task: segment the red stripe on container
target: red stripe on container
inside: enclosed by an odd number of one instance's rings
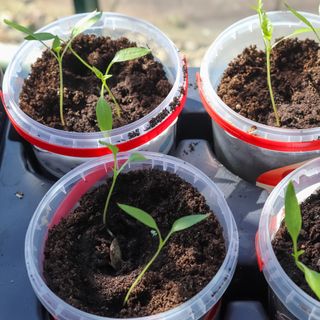
[[[290,142],[270,140],[253,135],[241,130],[222,118],[214,109],[214,107],[210,105],[206,99],[204,91],[202,85],[202,83],[199,72],[196,76],[199,90],[200,97],[204,107],[214,121],[222,128],[227,132],[236,138],[249,144],[257,146],[266,149],[275,151],[286,152],[303,152],[320,150],[320,140],[307,141],[301,142]]]

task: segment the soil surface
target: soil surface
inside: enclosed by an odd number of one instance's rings
[[[312,195],[301,204],[301,211],[303,219],[303,223],[298,242],[298,250],[305,250],[304,254],[300,256],[300,261],[310,268],[315,271],[320,272],[320,190],[317,193]],[[291,256],[292,250],[292,242],[289,234],[283,222],[272,242],[273,248],[279,262],[286,273],[300,288],[316,299],[317,299],[315,295],[311,290],[306,282],[303,274],[296,266],[293,257]]]
[[[302,129],[307,128],[320,127],[320,57],[319,44],[312,40],[287,39],[283,41],[272,50],[271,63],[271,79],[276,103],[281,121],[282,127]],[[247,118],[260,123],[272,126],[276,126],[274,114],[271,103],[267,84],[266,61],[264,51],[259,50],[254,46],[250,46],[243,51],[240,55],[231,62],[225,71],[218,89],[218,94],[223,101],[235,111]]]
[[[115,269],[111,260],[112,240],[102,222],[102,213],[108,189],[111,184],[111,180],[84,196],[78,208],[50,230],[45,249],[44,275],[49,287],[59,296],[72,305],[82,310],[99,315],[111,317],[139,317],[164,312],[188,300],[202,289],[214,276],[223,262],[226,252],[222,228],[213,214],[206,220],[186,230],[172,236],[155,262],[132,293],[127,305],[123,306],[124,298],[129,288],[143,268],[157,250],[158,239],[149,228],[131,218],[118,208],[117,203],[129,204],[145,210],[153,216],[163,236],[168,233],[173,222],[178,218],[190,214],[211,212],[203,196],[188,183],[172,173],[155,170],[145,170],[132,172],[120,175],[113,194],[109,211],[108,221],[110,230],[116,235],[122,254],[122,261]]]
[[[47,49],[42,55],[32,66],[31,73],[24,83],[20,97],[20,106],[22,110],[35,120],[43,124],[54,128],[78,132],[94,132],[99,131],[97,124],[95,109],[97,101],[100,95],[101,81],[70,52],[66,53],[63,60],[64,92],[64,114],[66,126],[61,125],[59,113],[59,73],[57,61]],[[111,78],[106,81],[122,110],[121,117],[117,117],[113,102],[106,92],[105,97],[112,107],[113,111],[113,127],[117,128],[137,120],[148,114],[160,104],[168,94],[172,87],[166,76],[162,64],[156,61],[153,56],[150,54],[144,57],[126,62],[114,64],[110,70]],[[73,42],[72,47],[86,62],[104,72],[118,50],[136,46],[135,42],[131,42],[126,38],[121,38],[114,40],[108,37],[98,37],[94,35],[80,35]]]

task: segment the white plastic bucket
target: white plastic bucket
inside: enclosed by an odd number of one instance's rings
[[[320,302],[311,297],[296,285],[288,276],[282,268],[277,259],[273,250],[271,242],[281,223],[284,217],[284,201],[285,191],[289,181],[293,181],[299,202],[302,202],[320,187],[320,158],[317,158],[296,170],[286,177],[272,192],[268,198],[263,208],[256,240],[256,244],[258,263],[271,289],[270,296],[271,307],[274,311],[275,319],[289,319],[312,320],[320,319]]]
[[[59,320],[105,320],[113,318],[102,317],[86,313],[75,308],[65,302],[58,297],[48,288],[42,275],[43,250],[49,228],[72,210],[77,204],[82,195],[90,189],[112,175],[113,160],[111,154],[85,163],[68,173],[55,184],[43,198],[35,212],[28,228],[25,244],[25,255],[27,270],[32,286],[37,296],[49,313]],[[233,276],[237,262],[239,241],[235,221],[222,193],[212,181],[199,170],[191,165],[173,157],[149,152],[141,152],[148,160],[131,164],[125,171],[154,168],[174,173],[193,185],[206,199],[207,203],[216,216],[222,226],[227,252],[226,256],[219,270],[212,280],[196,295],[188,301],[169,311],[156,315],[132,319],[137,320],[186,320],[213,319],[218,311],[219,302],[224,292],[227,288]],[[119,156],[119,163],[123,162],[130,156],[125,153]]]
[[[61,176],[61,172],[65,173],[78,164],[83,162],[89,158],[95,157],[110,153],[109,149],[99,143],[99,139],[117,146],[123,151],[138,149],[160,152],[168,152],[174,141],[176,122],[185,102],[187,93],[187,70],[185,60],[181,58],[177,49],[170,39],[154,26],[144,21],[116,13],[103,13],[102,18],[92,27],[84,33],[108,36],[115,38],[125,36],[130,40],[136,42],[138,46],[148,46],[156,59],[162,63],[169,81],[173,86],[167,97],[149,114],[135,122],[107,132],[83,133],[63,131],[46,126],[37,122],[24,113],[19,106],[19,97],[24,79],[28,76],[31,69],[31,65],[41,54],[44,49],[41,43],[34,41],[24,42],[9,65],[4,76],[3,85],[3,101],[10,120],[20,135],[36,147],[35,153],[41,163],[51,172],[57,176]],[[73,25],[85,15],[79,14],[58,20],[39,30],[43,32],[50,32],[58,35],[63,38],[68,38]],[[152,119],[163,114],[163,119],[161,123],[151,126]],[[173,102],[179,102],[177,107],[173,108]],[[130,133],[134,132],[134,138]],[[55,169],[59,163],[59,169]]]
[[[220,34],[207,51],[201,63],[200,75],[198,75],[198,86],[203,104],[213,120],[214,151],[220,161],[235,174],[249,181],[255,182],[259,176],[270,170],[282,167],[314,158],[320,155],[320,128],[302,129],[292,129],[273,127],[255,122],[242,116],[227,106],[217,94],[217,88],[221,80],[224,71],[230,62],[248,46],[256,44],[259,49],[264,49],[258,16],[254,15],[240,21],[232,25]],[[298,19],[289,12],[276,11],[267,13],[274,27],[274,39],[288,35],[295,30],[304,26]],[[319,16],[308,13],[302,13],[315,27],[320,27],[320,21]],[[314,38],[313,32],[299,36],[299,39]]]

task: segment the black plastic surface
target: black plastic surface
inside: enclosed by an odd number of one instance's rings
[[[178,121],[177,138],[177,147],[173,150],[172,154],[192,163],[202,170],[217,183],[224,193],[237,222],[240,238],[240,254],[238,266],[234,277],[223,298],[221,319],[235,320],[246,319],[266,319],[267,295],[267,285],[262,274],[258,270],[256,263],[254,248],[254,236],[258,225],[259,215],[266,197],[265,192],[233,175],[217,162],[212,151],[212,135],[211,120],[204,110],[200,102],[195,85],[195,73],[198,69],[189,69],[189,92],[186,106]],[[24,238],[31,217],[42,197],[55,181],[53,177],[46,173],[39,165],[34,156],[31,146],[20,138],[9,123],[2,116],[2,109],[0,108],[0,132],[1,136],[0,155],[0,320],[48,320],[48,315],[36,298],[30,285],[26,271],[24,259]]]

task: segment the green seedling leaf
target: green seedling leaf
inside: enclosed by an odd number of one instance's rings
[[[118,203],[118,206],[125,212],[129,215],[137,220],[150,228],[155,230],[158,231],[158,227],[155,221],[151,215],[144,211],[138,208],[132,206],[121,204]]]
[[[112,128],[112,111],[110,106],[104,98],[105,97],[99,97],[96,108],[96,114],[98,125],[100,130],[103,131],[111,130]]]
[[[288,231],[291,237],[293,244],[294,250],[293,254],[297,259],[297,244],[298,238],[302,225],[301,210],[296,196],[294,187],[292,181],[290,181],[287,187],[287,189],[285,195],[285,223]]]
[[[317,31],[314,27],[310,21],[301,14],[295,10],[295,9],[291,7],[286,3],[285,4],[286,8],[301,21],[306,25],[313,31],[316,36],[319,42],[320,40],[320,39],[319,35]]]
[[[38,33],[34,33],[30,34],[23,39],[29,40],[33,40],[42,41],[51,40],[56,38],[56,36],[50,33],[45,32],[42,32]]]
[[[295,31],[288,35],[282,38],[278,41],[276,42],[272,45],[272,49],[276,47],[278,44],[287,39],[290,38],[294,37],[298,35],[306,33],[313,32],[313,30],[311,28],[307,27],[303,28],[300,28],[295,30]],[[316,28],[314,29],[318,31],[316,32],[320,32],[320,28]]]
[[[205,214],[192,215],[186,216],[179,219],[174,222],[170,231],[164,240],[162,240],[162,237],[157,225],[151,215],[140,209],[133,207],[125,205],[118,204],[119,207],[128,214],[157,232],[159,239],[158,249],[154,255],[146,265],[130,287],[126,295],[124,300],[124,304],[127,303],[131,293],[136,286],[140,281],[144,275],[159,255],[162,249],[165,245],[173,233],[181,231],[191,227],[207,218],[208,218],[209,214],[203,215]]]
[[[114,63],[127,61],[139,58],[144,56],[150,53],[151,51],[150,49],[141,47],[131,47],[133,48],[128,48],[119,50],[115,55],[112,61],[111,60],[111,64],[115,64]]]
[[[104,76],[102,72],[97,68],[94,66],[91,67],[93,72],[95,73],[96,77],[100,79],[101,80],[102,80]]]
[[[191,215],[185,216],[176,220],[172,226],[170,233],[178,232],[189,228],[198,223],[204,220],[209,217],[209,214],[199,214],[195,215]]]
[[[52,50],[56,52],[60,52],[61,50],[61,41],[59,37],[57,35],[56,37],[55,35],[54,40],[52,44]]]
[[[111,152],[115,155],[117,155],[119,151],[119,148],[116,146],[108,143],[101,140],[99,140],[99,142],[100,144],[105,146],[109,148]]]
[[[103,79],[106,80],[112,77],[112,75],[108,74],[104,75],[103,74]]]
[[[141,154],[139,153],[134,153],[132,154],[131,154],[128,160],[130,161],[128,162],[135,162],[147,160],[148,159]]]
[[[96,10],[90,13],[82,19],[77,22],[72,30],[71,34],[71,38],[73,38],[75,37],[93,25],[101,18],[102,14],[101,12],[97,12]]]
[[[262,0],[258,0],[258,4],[257,7],[252,8],[257,12],[259,17],[261,30],[263,35],[264,39],[270,41],[272,40],[273,31],[273,27],[266,13],[263,8],[263,4]]]
[[[320,299],[320,273],[317,272],[308,268],[307,266],[300,262],[298,262],[300,269],[302,269],[304,273],[306,281],[313,292],[314,292],[318,299]]]
[[[11,27],[12,28],[13,28],[23,33],[25,33],[29,35],[33,34],[33,32],[29,29],[19,24],[14,22],[7,19],[4,19],[4,23]]]

